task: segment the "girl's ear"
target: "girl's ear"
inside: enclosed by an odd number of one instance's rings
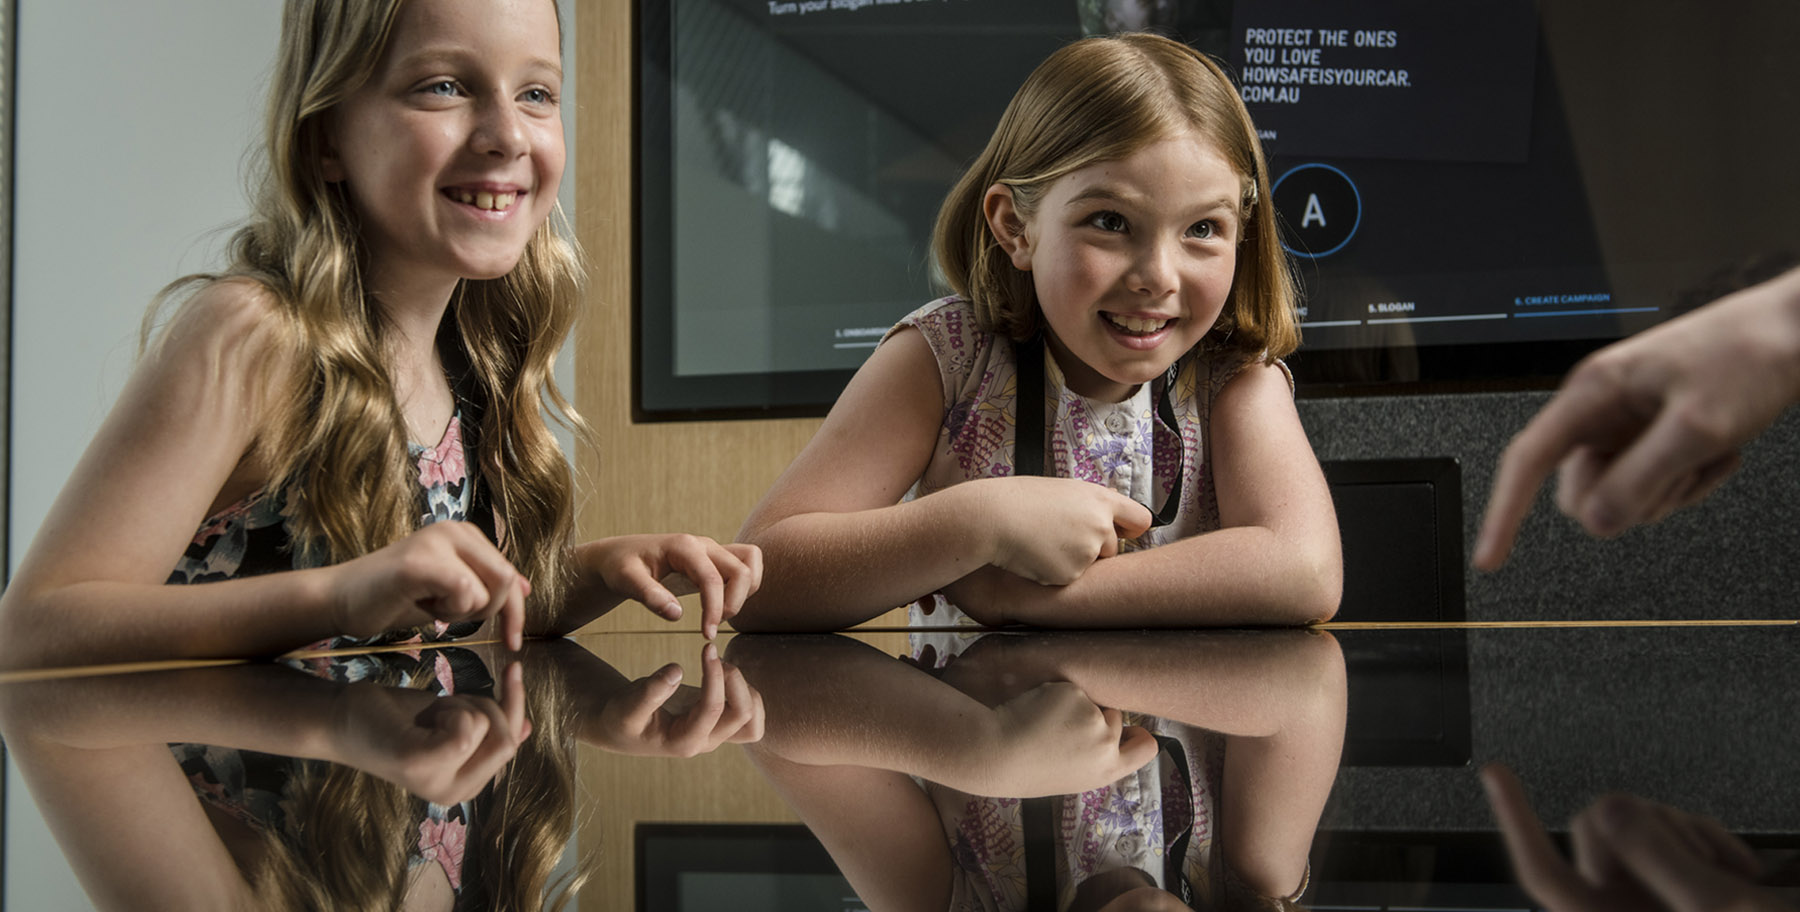
[[[320,168],[321,174],[327,183],[339,183],[346,179],[343,164],[336,148],[333,112],[328,112],[322,125],[320,140]]]
[[[1031,243],[1028,233],[1028,227],[1016,209],[1012,189],[1003,183],[995,183],[987,189],[983,200],[985,217],[989,227],[1002,249],[1006,251],[1015,267],[1021,271],[1031,271]]]

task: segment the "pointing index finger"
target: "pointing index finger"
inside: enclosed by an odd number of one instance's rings
[[[1597,403],[1584,387],[1569,387],[1558,393],[1514,438],[1503,452],[1475,547],[1473,562],[1479,570],[1498,570],[1509,554],[1522,521],[1529,511],[1536,493],[1560,461],[1590,434]]]

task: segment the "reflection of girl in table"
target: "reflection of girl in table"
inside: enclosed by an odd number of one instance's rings
[[[1021,910],[1032,907],[1032,881],[1048,859],[1054,875],[1040,896],[1053,896],[1056,910],[1260,907],[1288,906],[1304,887],[1311,840],[1336,771],[1344,724],[1344,670],[1335,641],[1321,634],[1272,632],[1251,634],[989,636],[952,661],[937,679],[852,641],[751,638],[734,641],[731,654],[769,703],[767,737],[748,751],[759,767],[818,837],[871,910]],[[1032,854],[1031,797],[1051,796],[1048,853]]]
[[[535,643],[494,682],[487,663],[499,659],[460,647],[291,661],[287,665],[236,667],[15,685],[0,691],[0,726],[25,781],[97,909],[530,910],[558,906],[580,886],[587,865],[554,877],[575,826],[574,754],[576,741],[636,755],[690,756],[761,735],[761,703],[736,671],[706,646],[700,687],[681,686],[678,665],[632,682],[571,640]]]

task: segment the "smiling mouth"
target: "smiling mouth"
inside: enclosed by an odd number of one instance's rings
[[[444,195],[455,201],[484,210],[500,211],[512,208],[519,194],[515,192],[505,192],[497,193],[485,191],[471,191],[452,188],[443,191]]]
[[[1106,313],[1102,312],[1102,317],[1114,328],[1129,335],[1146,336],[1161,331],[1173,322],[1173,318],[1150,318]]]

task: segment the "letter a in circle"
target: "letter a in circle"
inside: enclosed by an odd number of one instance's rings
[[[1301,224],[1302,229],[1312,226],[1315,222],[1320,226],[1326,226],[1327,222],[1317,194],[1309,194]]]

